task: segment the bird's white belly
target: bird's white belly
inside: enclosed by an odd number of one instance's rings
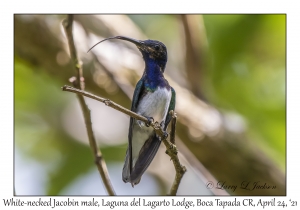
[[[158,88],[155,92],[151,93],[151,92],[147,93],[140,102],[137,108],[137,113],[147,117],[153,117],[155,122],[156,121],[160,123],[164,120],[165,120],[169,106],[171,98],[171,90],[167,90],[166,88]],[[133,165],[134,165],[136,161],[140,151],[142,147],[148,138],[153,129],[152,127],[140,126],[136,120],[134,122],[134,129],[135,131],[132,137],[132,151]]]

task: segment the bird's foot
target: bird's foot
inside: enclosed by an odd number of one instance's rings
[[[160,124],[160,126],[163,130],[164,129],[165,123],[164,119]]]
[[[162,137],[160,136],[158,136],[159,140],[161,141],[167,139],[169,134],[165,131],[164,132]]]
[[[165,121],[163,120],[160,124],[161,129],[165,132],[163,134],[163,139],[167,139],[169,134],[165,131]]]
[[[163,136],[164,134],[163,139],[167,139],[169,134],[165,131],[164,132]]]
[[[149,117],[145,116],[146,117],[148,121],[145,125],[148,127],[153,123],[154,123],[154,118],[153,117]]]
[[[154,124],[154,120],[153,117],[149,117],[145,116],[143,117],[147,118],[147,122],[146,123],[140,120],[137,120],[137,123],[141,129],[143,126],[150,127],[153,122]]]

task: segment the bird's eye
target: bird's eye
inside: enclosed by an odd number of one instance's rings
[[[154,48],[157,52],[160,48],[159,45],[155,45]]]

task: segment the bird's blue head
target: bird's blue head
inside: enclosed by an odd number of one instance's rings
[[[142,54],[144,59],[146,63],[151,62],[158,64],[162,72],[164,72],[167,61],[167,49],[165,45],[161,42],[154,40],[138,40],[123,36],[114,36],[116,37],[111,37],[103,40],[94,45],[89,51],[98,44],[104,41],[111,39],[119,39],[131,42],[135,44]]]
[[[166,46],[162,43],[158,41],[154,40],[145,40],[143,41],[139,41],[140,43],[138,46],[136,43],[136,45],[142,54],[145,61],[146,62],[152,62],[150,61],[157,63],[160,67],[162,71],[163,72],[164,72],[166,63],[167,61],[167,50]]]

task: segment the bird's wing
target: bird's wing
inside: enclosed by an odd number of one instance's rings
[[[134,118],[130,117],[129,131],[128,134],[128,148],[126,152],[125,162],[124,164],[122,176],[124,182],[126,182],[130,181],[129,179],[132,169],[132,138],[133,128]],[[143,79],[139,80],[136,86],[132,100],[131,111],[136,112],[137,106],[138,106],[138,102],[142,92],[143,86]]]
[[[138,102],[140,97],[141,97],[142,90],[144,86],[143,79],[144,78],[141,78],[136,85],[132,101],[131,110],[132,111],[134,111],[135,112],[138,106]],[[131,119],[133,119],[132,117]]]
[[[156,154],[161,143],[161,142],[155,132],[154,130],[151,135],[150,135],[148,139],[142,147],[137,160],[132,170],[130,177],[131,183],[134,185],[138,184],[140,181],[141,177],[148,167],[152,161]]]
[[[172,116],[169,112],[172,110],[175,111],[176,95],[176,94],[175,90],[171,87],[171,89],[172,95],[170,103],[168,110],[167,116],[166,117],[164,130],[166,130],[168,125],[172,118]]]
[[[143,79],[140,79],[137,84],[135,88],[135,89],[132,101],[131,110],[131,111],[136,112],[138,105],[139,98],[141,97],[142,90],[144,85],[143,83]],[[134,118],[130,117],[129,134],[128,132],[129,149],[130,159],[129,157],[130,167],[130,173],[132,169],[132,138],[133,126]]]

